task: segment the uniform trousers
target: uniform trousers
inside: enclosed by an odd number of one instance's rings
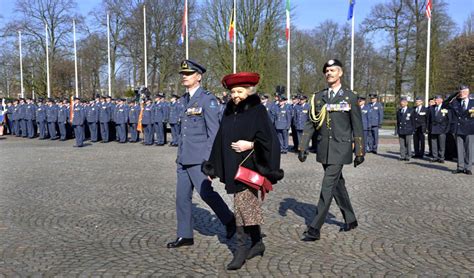
[[[34,138],[36,132],[35,129],[34,120],[26,120],[27,134],[29,138]]]
[[[125,143],[127,138],[126,127],[126,123],[122,123],[120,124],[116,124],[116,131],[117,137],[120,143]]]
[[[96,122],[88,122],[89,129],[91,138],[92,143],[93,142],[97,142],[98,140],[98,123]]]
[[[177,224],[177,237],[189,238],[193,237],[192,197],[194,187],[203,200],[211,208],[222,223],[226,225],[227,224],[234,220],[234,216],[220,195],[214,191],[211,181],[202,173],[200,164],[194,165],[183,165],[179,163],[177,165],[177,177],[176,200]]]
[[[444,160],[445,158],[445,150],[446,138],[446,134],[432,134],[431,137],[431,143],[432,155],[434,159]]]
[[[136,123],[129,123],[130,141],[133,142],[138,142],[139,138],[138,129],[137,131],[138,124]]]
[[[67,136],[67,132],[66,123],[58,123],[59,128],[60,138],[62,140],[66,140]]]
[[[56,122],[48,122],[48,132],[51,140],[52,139],[57,139],[57,133],[56,126]]]
[[[156,136],[155,140],[155,144],[160,145],[165,144],[165,139],[164,126],[163,122],[155,122],[154,125],[154,131]]]
[[[85,135],[84,125],[74,125],[73,128],[74,128],[74,132],[75,136],[76,146],[81,147],[83,146],[83,144],[85,137],[84,133]]]
[[[336,201],[336,203],[341,211],[346,223],[351,223],[356,221],[355,214],[351,204],[347,190],[345,186],[345,181],[342,174],[343,165],[339,164],[323,164],[324,171],[324,175],[322,183],[320,196],[317,208],[317,211],[316,215],[310,224],[310,227],[320,230],[327,216],[333,197]]]
[[[403,159],[410,159],[412,156],[411,144],[412,138],[413,135],[399,135],[400,154],[400,158]]]
[[[108,142],[109,140],[109,122],[100,122],[100,127],[101,137],[103,142]]]
[[[45,139],[47,135],[47,122],[45,121],[39,121],[38,124],[39,134],[39,138],[41,139]]]
[[[472,167],[474,156],[474,135],[461,135],[457,134],[456,136],[457,150],[457,154],[458,158],[457,167],[458,170],[467,170],[472,171]]]
[[[289,135],[288,134],[288,130],[284,129],[277,129],[277,134],[280,144],[281,147],[281,151],[286,152],[288,151],[288,139]]]
[[[20,122],[21,136],[26,138],[28,136],[27,131],[27,120],[23,119],[21,119]]]
[[[425,150],[425,136],[423,130],[424,129],[420,126],[415,129],[415,132],[413,136],[414,148],[414,152],[415,156],[422,157],[424,156]]]
[[[153,124],[142,124],[144,132],[144,144],[147,145],[152,145],[153,143]]]
[[[369,139],[368,141],[369,143],[369,151],[377,151],[378,145],[379,130],[378,126],[372,126],[374,127],[370,127],[369,136],[368,135]]]
[[[171,143],[172,145],[176,145],[178,144],[179,132],[179,124],[175,123],[177,124],[170,124],[171,133],[172,135],[172,139]]]
[[[21,133],[20,120],[14,120],[13,123],[15,135],[16,137],[20,137],[21,135]]]
[[[371,140],[371,136],[369,136],[370,130],[364,130],[363,133],[364,144],[365,150],[366,152],[370,152],[370,146],[372,145]]]

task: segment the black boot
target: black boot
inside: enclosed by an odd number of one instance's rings
[[[262,239],[260,226],[258,225],[254,226],[245,227],[248,228],[252,243],[250,250],[247,256],[247,260],[249,260],[257,256],[263,256],[265,250],[265,246]]]
[[[236,270],[241,268],[245,262],[246,259],[249,252],[249,249],[247,244],[248,236],[245,232],[243,226],[237,226],[236,230],[236,234],[237,248],[234,254],[234,256],[232,260],[227,266],[227,270]]]

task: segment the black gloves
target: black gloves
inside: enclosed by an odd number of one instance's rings
[[[305,162],[306,159],[308,154],[306,151],[299,151],[298,154],[298,158],[300,162]]]
[[[364,157],[362,156],[356,156],[354,160],[354,167],[356,167],[364,162]]]

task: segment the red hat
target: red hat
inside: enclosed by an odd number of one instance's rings
[[[230,74],[223,77],[222,82],[224,88],[229,89],[229,90],[233,88],[238,86],[241,87],[251,87],[257,85],[259,81],[260,77],[258,73],[246,72],[241,72],[234,74]]]

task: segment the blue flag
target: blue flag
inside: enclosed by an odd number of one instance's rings
[[[349,12],[348,13],[348,19],[346,20],[351,20],[353,17],[354,8],[355,4],[355,0],[350,0]]]

